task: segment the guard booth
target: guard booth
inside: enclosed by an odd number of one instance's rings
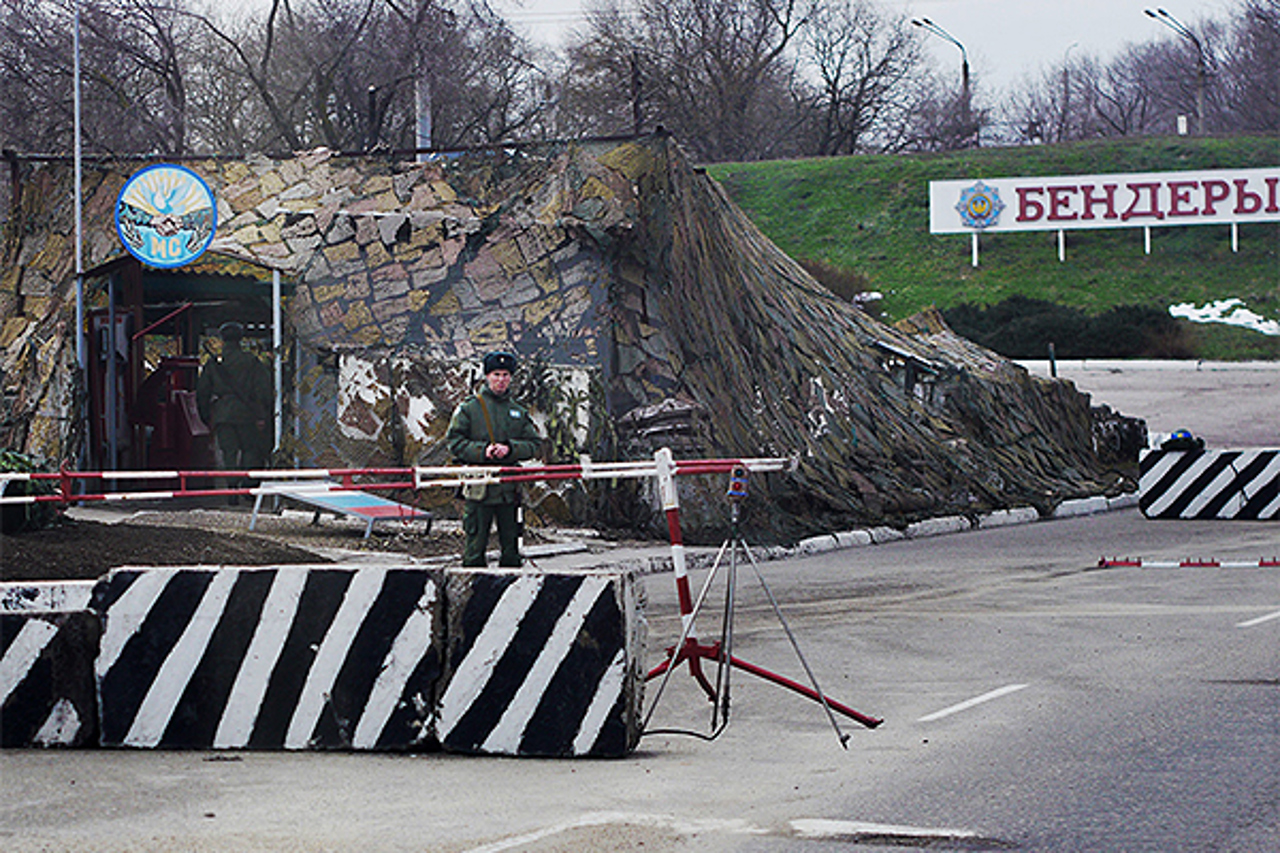
[[[178,268],[153,268],[126,254],[85,273],[86,297],[87,468],[99,470],[208,470],[216,467],[211,431],[198,414],[194,393],[201,363],[219,352],[218,327],[233,319],[245,327],[244,347],[269,363],[276,378],[275,439],[278,446],[283,415],[282,388],[292,383],[277,341],[284,341],[279,301],[294,289],[270,267],[211,251]]]

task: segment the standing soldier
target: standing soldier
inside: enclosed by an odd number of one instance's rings
[[[447,445],[454,459],[465,464],[512,465],[535,456],[541,445],[541,436],[524,408],[509,398],[509,391],[516,365],[515,355],[495,351],[485,356],[483,363],[485,382],[480,391],[462,402],[455,411],[446,434]],[[512,483],[492,483],[464,487],[465,502],[463,520],[465,539],[462,566],[481,567],[486,565],[486,549],[491,526],[496,521],[501,551],[499,565],[503,567],[521,566],[519,550],[520,521],[518,515],[520,500],[519,485]]]
[[[268,369],[255,355],[240,348],[245,329],[238,322],[226,322],[218,329],[223,345],[221,357],[209,359],[201,371],[197,383],[197,405],[200,416],[211,429],[220,452],[221,468],[255,470],[264,467],[270,448],[269,419],[272,409],[273,390]]]

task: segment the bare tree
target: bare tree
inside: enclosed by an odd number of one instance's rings
[[[1096,118],[1097,100],[1097,82],[1100,72],[1097,60],[1088,54],[1072,57],[1068,54],[1062,61],[1047,68],[1034,78],[1028,78],[1015,85],[1002,105],[1003,123],[1008,128],[1011,141],[1030,144],[1063,142],[1090,138],[1100,135]]]
[[[241,90],[251,92],[271,131],[258,139],[256,147],[297,149],[319,145],[352,151],[374,143],[402,149],[417,147],[418,104],[430,109],[431,144],[444,147],[505,141],[534,123],[542,106],[539,91],[540,73],[532,61],[530,48],[483,3],[460,3],[455,7],[433,0],[314,0],[302,3],[273,0],[269,12],[246,28],[232,29],[207,16],[203,22],[223,46],[221,66],[242,80]],[[419,99],[424,90],[432,96]]]
[[[195,30],[180,0],[80,0],[84,145],[88,151],[182,154],[187,151],[187,83],[185,68]],[[76,4],[67,0],[14,0],[7,5],[0,32],[4,84],[0,104],[7,130],[19,147],[34,145],[67,151],[71,146],[72,35]]]
[[[1280,132],[1280,0],[1246,0],[1232,24],[1231,46],[1222,65],[1220,84],[1223,98],[1224,122],[1230,129],[1240,132]]]
[[[867,0],[831,0],[815,10],[805,35],[804,67],[811,69],[816,88],[811,101],[813,116],[811,153],[821,155],[849,154],[870,148],[893,148],[909,109],[907,81],[921,69],[921,42],[902,16],[886,21]]]
[[[588,30],[569,48],[578,101],[602,103],[611,125],[633,124],[638,105],[647,122],[665,124],[701,160],[755,159],[779,150],[780,141],[794,128],[793,67],[785,57],[812,14],[815,0],[638,0],[627,13],[610,1],[590,9]]]

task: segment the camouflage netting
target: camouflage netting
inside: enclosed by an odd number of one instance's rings
[[[291,378],[288,437],[280,459],[301,466],[394,466],[445,462],[441,438],[451,410],[473,381],[479,353],[510,347],[523,357],[525,390],[550,436],[550,462],[585,452],[600,460],[646,457],[668,445],[681,457],[797,456],[797,472],[756,478],[746,523],[770,539],[789,539],[808,532],[1030,505],[1045,511],[1060,500],[1132,487],[1095,449],[1089,399],[1065,382],[1044,380],[950,333],[934,311],[891,328],[829,293],[763,236],[710,178],[689,165],[672,139],[659,135],[632,140],[568,143],[471,153],[425,162],[311,152],[288,160],[190,161],[219,198],[217,255],[280,270],[297,285],[287,305]],[[78,385],[74,378],[69,164],[21,160],[22,193],[6,232],[0,294],[6,414],[2,443],[45,458],[65,458],[76,440],[69,408]],[[122,254],[110,219],[113,200],[137,162],[95,164],[86,174],[87,268]],[[580,522],[640,518],[626,484],[585,490],[578,484],[534,496],[551,513]],[[698,477],[681,485],[689,539],[718,537],[725,527],[724,482]]]

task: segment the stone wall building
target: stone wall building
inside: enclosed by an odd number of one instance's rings
[[[597,459],[638,458],[665,444],[682,456],[796,456],[799,470],[759,483],[754,521],[776,538],[846,523],[905,523],[921,517],[1033,505],[1046,510],[1059,500],[1131,487],[1120,468],[1094,448],[1089,400],[1068,383],[1044,381],[948,332],[935,314],[894,329],[826,291],[762,235],[706,174],[690,165],[672,139],[662,134],[630,139],[554,143],[414,158],[315,151],[284,159],[183,161],[208,183],[217,201],[217,235],[202,259],[177,271],[146,270],[127,257],[115,233],[112,212],[122,185],[144,163],[121,160],[87,163],[83,182],[88,313],[99,317],[110,293],[136,336],[120,355],[127,406],[110,459],[97,432],[75,415],[81,388],[91,409],[109,396],[76,368],[73,172],[67,160],[11,158],[15,190],[0,266],[0,339],[5,399],[2,444],[51,460],[86,458],[102,468],[144,466],[157,457],[155,424],[138,424],[139,392],[165,356],[182,371],[209,351],[209,333],[229,315],[245,321],[282,364],[280,464],[301,467],[383,467],[446,462],[441,439],[453,406],[472,386],[481,354],[500,347],[521,355],[524,393],[539,412],[553,462],[586,453]],[[691,513],[691,528],[713,531],[722,526],[718,484],[688,485],[707,499]],[[283,343],[271,345],[272,281],[283,282]],[[579,516],[596,512],[613,502],[566,500]]]

